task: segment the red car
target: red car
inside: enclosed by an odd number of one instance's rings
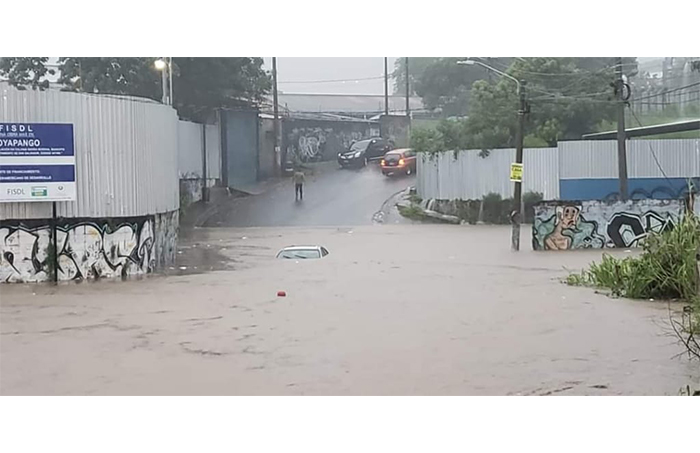
[[[402,173],[409,175],[416,172],[417,160],[415,152],[410,149],[396,149],[386,153],[384,157],[381,161],[381,165],[382,173],[387,176],[398,173]]]

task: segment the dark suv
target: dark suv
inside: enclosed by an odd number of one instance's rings
[[[393,144],[388,140],[378,137],[354,142],[349,149],[338,154],[338,162],[342,167],[355,166],[366,166],[368,161],[377,160],[381,159],[387,152],[393,149]]]

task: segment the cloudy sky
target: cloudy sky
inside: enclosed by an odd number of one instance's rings
[[[331,93],[354,94],[383,94],[384,90],[383,76],[384,72],[384,57],[278,57],[277,62],[279,89],[284,92],[293,93]],[[396,57],[389,57],[389,72],[393,70]],[[266,69],[271,69],[271,57],[264,57]]]

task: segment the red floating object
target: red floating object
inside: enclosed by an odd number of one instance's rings
[[[278,291],[277,294],[278,297],[286,297],[286,292],[284,291]]]

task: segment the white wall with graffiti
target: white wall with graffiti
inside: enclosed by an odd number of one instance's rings
[[[0,122],[73,123],[76,160],[77,201],[56,203],[56,220],[52,215],[52,204],[45,202],[21,203],[0,203],[0,282],[39,282],[53,279],[64,280],[140,275],[151,272],[174,261],[177,247],[179,198],[178,190],[178,118],[173,108],[152,101],[130,97],[103,96],[55,91],[20,91],[0,82],[1,103]]]
[[[312,162],[336,159],[338,153],[349,148],[353,142],[374,136],[378,136],[380,132],[379,124],[366,121],[332,121],[285,118],[283,122],[283,148],[286,154],[286,160],[294,162]]]
[[[53,279],[56,269],[58,280],[71,280],[125,277],[149,273],[170,263],[174,262],[177,244],[178,210],[169,213],[135,218],[101,220],[91,219],[59,219],[56,224],[56,256],[54,256],[53,237],[53,225],[40,221],[3,222],[0,228],[0,282],[39,282]]]
[[[543,202],[535,206],[535,215],[532,232],[533,236],[532,245],[534,250],[560,250],[617,247],[623,248],[640,246],[646,236],[652,232],[659,233],[671,229],[678,223],[686,209],[686,202],[682,200],[661,200],[646,199],[622,201],[584,201],[576,202],[554,201]]]

